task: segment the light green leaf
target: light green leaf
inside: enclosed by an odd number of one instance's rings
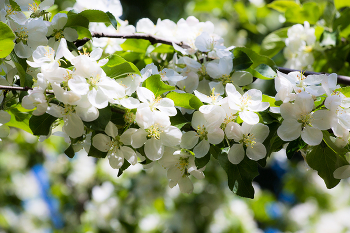
[[[27,132],[32,134],[32,131],[29,126],[29,120],[31,116],[31,111],[29,111],[26,109],[25,109],[19,105],[10,108],[7,112],[11,115],[11,120],[5,124],[8,126],[15,127],[26,131]]]
[[[106,75],[112,78],[122,78],[129,74],[136,74],[141,75],[140,72],[136,66],[132,63],[125,60],[125,59],[118,55],[115,54],[108,57],[108,62],[101,68],[105,71]]]
[[[46,113],[43,113],[45,114],[38,116],[34,116],[33,114],[29,120],[29,126],[33,133],[33,135],[48,135],[50,132],[52,123],[57,119],[57,118],[50,115]]]
[[[346,87],[339,88],[334,91],[339,92],[340,92],[346,96],[346,97],[350,97],[350,86],[346,86]]]
[[[317,171],[319,176],[324,180],[326,185],[328,189],[335,187],[340,181],[339,179],[335,179],[333,175],[334,171],[338,168],[345,165],[349,164],[344,157],[337,154],[331,149],[327,145],[326,143],[322,142],[321,144],[313,148],[311,152],[307,153],[306,158],[308,165],[313,169]]]
[[[337,10],[338,10],[344,7],[350,7],[350,1],[348,0],[334,0],[334,3]]]
[[[79,40],[85,38],[93,39],[92,38],[91,33],[89,29],[85,27],[79,26],[72,26],[70,27],[76,30],[78,34],[78,38]]]
[[[293,1],[283,0],[277,0],[267,5],[267,6],[273,9],[283,13],[288,9],[298,7],[300,7],[301,6],[297,3]]]
[[[175,51],[173,47],[173,46],[168,45],[164,44],[162,44],[158,46],[151,52],[162,53],[173,53]]]
[[[200,106],[204,105],[203,104],[195,95],[187,93],[185,93],[169,92],[166,97],[173,100],[175,106],[181,107],[189,109],[196,109],[198,110]]]
[[[303,24],[305,22],[303,21],[307,21],[311,24],[316,24],[319,19],[321,15],[321,13],[320,8],[318,4],[314,2],[307,2],[302,5],[303,6],[298,8],[296,7],[287,9],[285,13],[286,22],[297,23]]]
[[[262,96],[262,102],[268,102],[270,105],[270,107],[278,107],[275,103],[275,98],[264,94]]]
[[[226,172],[228,177],[228,185],[231,190],[236,194],[240,196],[249,198],[254,199],[254,189],[252,183],[253,179],[259,174],[258,169],[257,162],[251,160],[246,156],[239,164],[235,165],[231,163],[228,159],[227,153],[223,152],[218,157],[219,164],[221,165]]]
[[[175,90],[175,88],[176,87],[165,84],[161,79],[161,76],[157,74],[151,76],[144,81],[142,86],[145,87],[153,92],[155,96],[159,96],[165,92]]]
[[[146,53],[148,46],[151,45],[150,41],[141,39],[127,39],[124,43],[120,45],[123,50],[126,51],[134,52],[139,53]]]
[[[11,29],[8,25],[2,22],[0,22],[0,58],[3,58],[9,55],[13,49],[15,44],[14,42],[15,36],[15,35]]]
[[[266,56],[262,55],[260,55],[252,50],[248,48],[244,47],[238,47],[234,48],[233,52],[241,51],[248,55],[248,56],[251,60],[253,63],[251,67],[249,68],[254,69],[257,67],[261,64],[265,64],[273,68],[274,70],[276,67],[276,65],[273,60]]]
[[[104,11],[98,10],[93,10],[89,9],[81,12],[78,14],[84,17],[90,21],[88,22],[94,22],[107,23],[111,23],[110,18]],[[98,4],[98,2],[95,3]]]
[[[287,28],[282,28],[278,30],[273,32],[266,36],[262,42],[261,46],[261,50],[260,53],[271,58],[274,56],[281,50],[285,47],[285,38],[289,37],[287,35],[287,34],[289,27]]]
[[[269,66],[265,64],[261,64],[253,70],[249,70],[252,74],[255,77],[261,79],[269,80],[270,79],[275,79],[273,78],[277,77],[277,73]]]

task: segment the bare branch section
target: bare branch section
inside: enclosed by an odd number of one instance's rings
[[[313,71],[298,70],[281,67],[276,68],[281,72],[287,74],[290,72],[297,71],[301,72],[305,75],[311,75],[315,74],[317,75],[321,74],[325,74],[329,75],[329,73],[312,72]],[[347,76],[337,75],[337,83],[341,84],[350,85],[350,77]]]
[[[154,36],[147,34],[142,33],[128,34],[113,34],[113,35],[101,33],[92,32],[91,35],[95,38],[112,38],[131,39],[142,39],[147,40],[151,42],[151,44],[155,44],[159,43],[163,44],[172,45],[173,41],[167,40]],[[87,38],[83,38],[85,39],[78,40],[74,42],[77,47],[81,46],[88,42],[91,39]],[[190,48],[190,46],[182,42],[176,44],[183,48]]]
[[[10,86],[6,86],[0,85],[0,90],[16,91],[24,91],[33,90],[33,88],[29,87],[25,86],[27,87]],[[53,91],[46,91],[46,94],[54,94]]]

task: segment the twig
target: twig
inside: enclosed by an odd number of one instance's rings
[[[325,74],[329,75],[329,73],[324,73],[308,71],[299,70],[287,68],[281,67],[276,68],[281,72],[287,74],[290,72],[297,71],[301,72],[306,75],[319,74]],[[350,77],[347,76],[337,75],[337,83],[343,84],[350,85]]]
[[[95,38],[112,38],[131,39],[142,39],[147,40],[151,42],[151,44],[155,44],[159,43],[163,44],[172,45],[173,41],[167,40],[162,38],[147,34],[142,33],[128,34],[116,34],[110,35],[112,34],[106,34],[102,33],[92,32],[91,35]],[[88,42],[91,39],[87,38],[83,38],[74,42],[77,47],[81,46]],[[190,48],[190,46],[182,42],[176,44],[183,48]]]
[[[27,87],[10,86],[8,86],[0,85],[0,90],[4,90],[17,91],[24,91],[33,90],[33,88],[29,87],[25,86]],[[47,90],[46,93],[47,94],[55,94],[51,91]]]

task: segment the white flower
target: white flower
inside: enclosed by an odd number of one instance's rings
[[[1,0],[0,3],[0,21],[6,23],[7,19],[9,18],[15,21],[16,23],[21,24],[23,25],[27,19],[24,13],[20,11],[17,11],[13,8],[8,0]]]
[[[32,90],[28,90],[28,92],[29,94],[22,99],[22,106],[27,109],[31,109],[36,108],[32,113],[32,114],[37,116],[45,113],[48,107],[46,96],[44,93],[45,90],[44,90],[40,88],[35,88]]]
[[[131,143],[134,148],[139,148],[145,144],[144,150],[147,157],[151,160],[157,160],[161,158],[164,152],[164,146],[172,147],[180,144],[182,134],[180,130],[170,124],[169,116],[159,111],[152,111],[148,108],[142,108],[137,110],[136,117],[136,122],[140,127],[131,137]]]
[[[228,83],[226,86],[226,91],[228,98],[228,102],[231,109],[239,111],[239,115],[242,120],[247,123],[252,125],[259,123],[259,116],[255,112],[263,111],[269,107],[269,103],[266,102],[262,102],[262,94],[260,90],[252,89],[249,90],[242,95],[237,91],[233,84]]]
[[[235,164],[239,164],[243,159],[245,154],[251,159],[256,161],[261,159],[266,156],[266,147],[262,144],[269,134],[269,127],[260,123],[254,125],[250,125],[244,122],[243,122],[242,126],[234,122],[227,123],[225,130],[226,136],[230,139],[234,139],[235,142],[238,142],[238,144],[233,144],[228,153],[228,158],[231,163]]]
[[[137,95],[139,99],[142,103],[138,106],[138,109],[147,108],[148,108],[152,111],[154,111],[157,109],[163,113],[169,116],[175,116],[177,113],[173,100],[172,100],[168,98],[161,98],[160,96],[156,98],[153,92],[148,89],[144,87],[137,87]]]
[[[336,169],[333,174],[334,178],[339,179],[345,179],[349,177],[350,177],[350,165],[346,165],[342,166]]]
[[[182,137],[180,147],[187,149],[191,149],[194,147],[193,151],[198,159],[199,158],[204,157],[208,152],[210,148],[210,144],[218,144],[222,141],[224,137],[224,133],[222,129],[216,124],[214,124],[206,119],[204,114],[198,111],[193,114],[191,125],[197,131],[189,131],[183,134]],[[198,143],[199,139],[201,141]]]
[[[47,36],[52,36],[56,40],[61,40],[59,39],[64,38],[68,41],[72,42],[78,39],[78,34],[76,30],[72,28],[68,27],[65,27],[66,24],[68,19],[67,15],[63,13],[57,13],[53,18],[50,25],[49,24],[48,29]]]
[[[311,95],[305,92],[300,92],[296,97],[294,104],[290,103],[283,103],[280,108],[283,119],[282,125],[278,128],[277,133],[280,138],[285,141],[292,141],[296,139],[300,136],[307,144],[312,145],[318,145],[322,141],[323,135],[321,130],[326,130],[330,128],[330,124],[332,116],[331,111],[325,110],[319,110],[315,112],[312,112],[314,105],[314,101]]]
[[[189,152],[185,150],[178,150],[174,151],[173,149],[168,149],[164,154],[164,156],[159,160],[159,164],[166,168],[168,168],[167,173],[167,178],[170,180],[169,185],[171,188],[178,184],[182,193],[192,193],[193,189],[193,185],[191,181],[188,177],[190,174],[194,176],[198,179],[203,179],[204,175],[202,171],[204,169],[197,169],[195,163],[194,156]]]
[[[213,93],[209,96],[208,96],[199,92],[195,90],[194,92],[197,98],[198,97],[202,102],[207,103],[209,104],[207,105],[202,105],[199,109],[199,111],[205,114],[209,114],[213,111],[215,110],[221,111],[217,109],[219,107],[227,102],[227,98],[223,98],[219,93],[215,93],[215,89],[213,87],[212,92]]]
[[[339,95],[334,95],[327,97],[324,104],[326,108],[327,108],[332,112],[331,125],[332,130],[335,135],[339,137],[344,137],[342,136],[347,135],[350,129],[350,99],[345,97],[344,95],[340,93]]]
[[[106,127],[105,131],[107,135],[103,134],[98,134],[93,137],[92,141],[92,145],[99,150],[103,152],[108,152],[107,154],[111,167],[115,169],[119,169],[124,163],[124,157],[130,164],[134,165],[137,163],[137,159],[136,152],[128,146],[123,146],[123,137],[131,137],[128,135],[122,134],[120,137],[118,134],[118,128],[111,122],[109,122]],[[125,139],[127,141],[129,140]]]

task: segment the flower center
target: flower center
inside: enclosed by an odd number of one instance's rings
[[[162,131],[159,128],[157,124],[155,124],[151,126],[146,130],[147,133],[148,131],[148,133],[147,137],[149,138],[153,138],[152,137],[158,140],[160,139],[160,135]]]
[[[204,140],[203,139],[207,140],[208,131],[207,133],[206,129],[204,125],[201,126],[197,126],[197,132],[200,138],[200,139]]]
[[[243,137],[242,141],[245,146],[248,147],[248,146],[252,148],[253,148],[253,147],[256,143],[254,135],[250,133],[246,134],[244,134]]]
[[[181,157],[180,156],[179,161],[177,164],[177,168],[183,172],[184,172],[184,176],[185,175],[187,168],[189,164],[189,157]]]
[[[28,32],[30,31],[25,31],[28,29],[25,27],[21,27],[19,32],[15,32],[16,36],[17,36],[19,41],[23,41],[25,44],[28,39]]]
[[[64,30],[60,30],[54,29],[54,33],[53,34],[55,39],[58,40],[62,38],[64,38],[63,31]]]
[[[228,83],[232,83],[232,81],[230,75],[224,75],[218,79],[222,82],[223,85],[226,85]]]
[[[312,119],[312,115],[310,114],[304,114],[306,115],[301,115],[299,119],[298,118],[298,122],[302,124],[302,127],[306,127],[305,126],[310,124],[310,122]]]

